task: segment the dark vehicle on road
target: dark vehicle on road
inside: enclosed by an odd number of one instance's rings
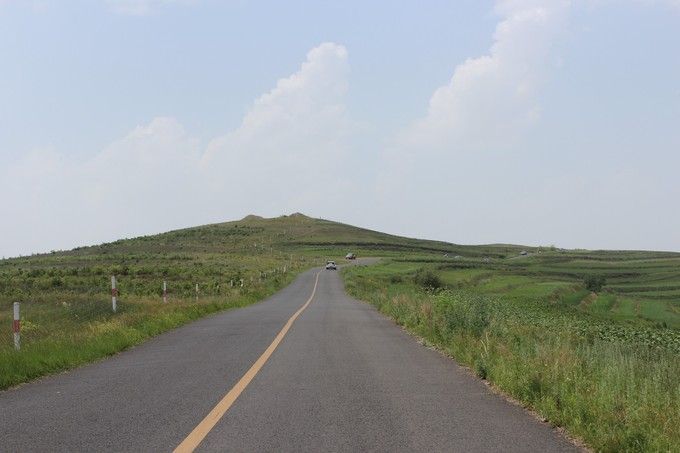
[[[325,268],[327,270],[337,270],[337,267],[335,262],[333,261],[327,261]]]

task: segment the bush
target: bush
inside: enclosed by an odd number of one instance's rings
[[[584,285],[587,290],[594,292],[600,292],[605,284],[606,284],[606,280],[605,276],[601,275],[588,275],[584,277]]]
[[[430,289],[437,289],[443,287],[441,280],[437,274],[430,270],[420,269],[416,274],[414,278],[414,282],[419,285],[425,288]]]

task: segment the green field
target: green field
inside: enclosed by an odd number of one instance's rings
[[[680,254],[667,252],[622,251],[583,251],[559,250],[552,248],[523,248],[528,254],[509,253],[483,259],[473,256],[460,255],[456,258],[444,257],[402,257],[401,262],[428,265],[437,270],[444,283],[453,288],[474,290],[477,294],[502,295],[508,299],[544,298],[555,304],[569,306],[599,318],[628,322],[634,325],[680,328]],[[586,276],[597,276],[605,278],[603,288],[595,294],[583,287]]]
[[[203,226],[94,246],[0,261],[0,326],[7,326],[0,336],[0,389],[114,354],[164,331],[210,313],[256,302],[290,282],[300,272],[331,258],[340,261],[347,252],[383,258],[378,265],[343,270],[348,290],[443,350],[550,421],[602,451],[677,451],[680,435],[680,253],[632,251],[592,251],[506,245],[465,246],[435,241],[409,239],[296,214],[270,219],[249,216],[239,221]],[[13,351],[11,328],[11,306],[16,300],[22,304],[22,350]],[[119,311],[111,313],[110,276],[118,277]],[[162,281],[168,281],[169,303],[162,303]]]

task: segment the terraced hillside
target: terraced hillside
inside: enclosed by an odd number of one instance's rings
[[[680,328],[680,254],[671,252],[558,250],[553,248],[525,248],[527,255],[509,254],[501,258],[482,259],[464,256],[453,258],[404,257],[403,261],[424,264],[429,263],[440,271],[444,282],[457,288],[468,288],[481,293],[502,295],[507,298],[545,298],[553,303],[563,304],[598,317],[633,322],[641,321],[649,325]],[[602,288],[594,292],[586,288],[585,281],[588,277],[600,280]]]

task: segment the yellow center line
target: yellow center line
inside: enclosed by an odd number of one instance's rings
[[[317,288],[320,272],[317,272],[313,289],[311,295],[304,305],[293,314],[269,346],[237,383],[217,404],[194,429],[175,449],[173,453],[193,452],[217,423],[229,409],[257,374],[279,345],[297,318],[309,305],[313,299]]]

